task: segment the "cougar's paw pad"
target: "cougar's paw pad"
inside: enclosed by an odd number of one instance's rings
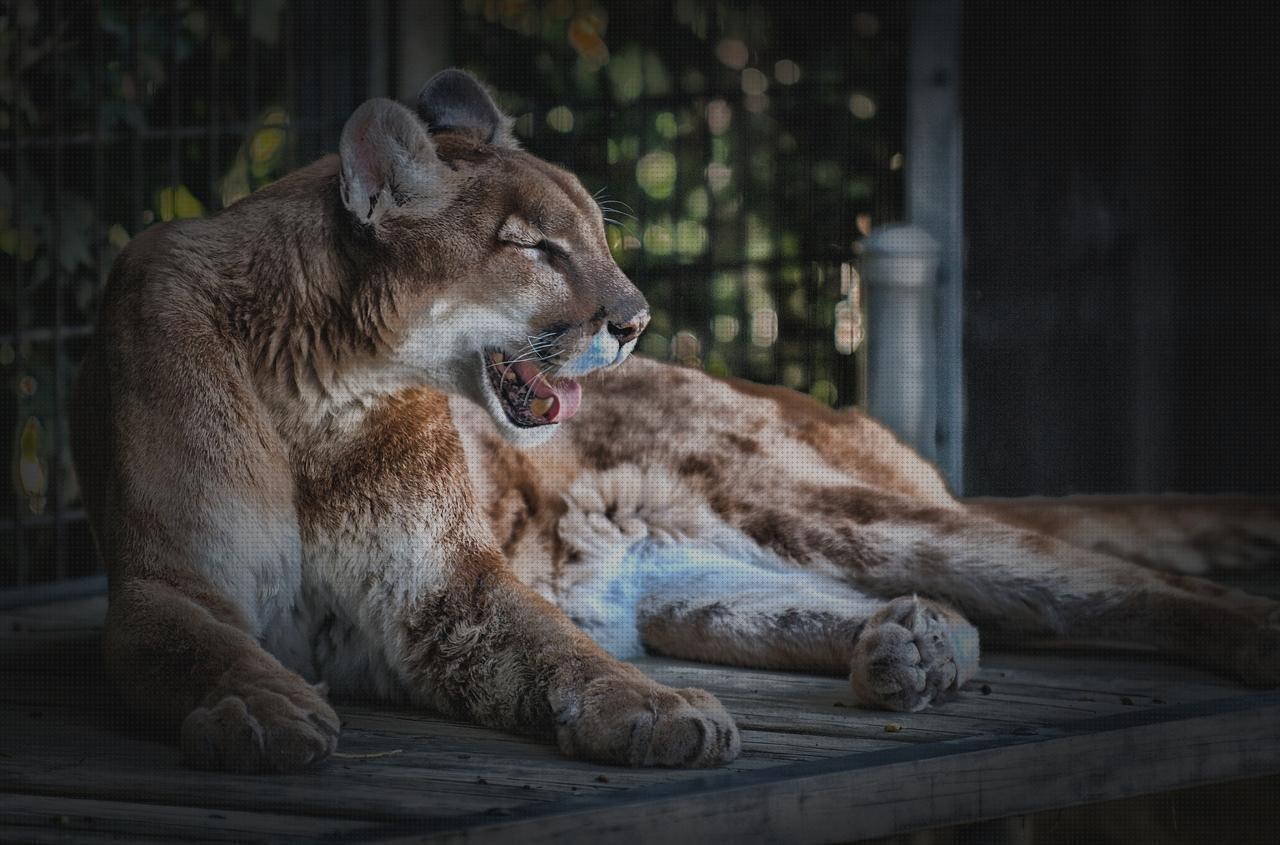
[[[915,596],[896,599],[867,622],[855,645],[851,666],[850,682],[855,696],[865,706],[900,711],[915,712],[940,701],[955,691],[971,672],[965,670],[967,654],[957,661],[956,634],[940,610]],[[960,642],[961,652],[968,652],[968,643]],[[972,629],[966,625],[961,633],[967,636]]]
[[[738,730],[731,717],[713,696],[699,689],[676,690],[661,686],[641,676],[601,677],[589,683],[581,696],[558,717],[557,736],[562,750],[569,756],[633,766],[708,767],[723,764],[737,757],[741,746]]]
[[[336,748],[340,725],[337,715],[320,694],[299,679],[296,686],[279,682],[256,686],[237,684],[237,690],[192,711],[183,723],[180,743],[185,763],[196,768],[252,773],[263,772],[283,773],[303,770],[326,759]]]

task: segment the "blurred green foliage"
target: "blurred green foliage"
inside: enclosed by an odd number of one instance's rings
[[[857,316],[845,301],[857,239],[872,225],[897,218],[901,205],[905,22],[900,3],[799,4],[726,3],[709,0],[458,0],[452,23],[454,59],[492,84],[528,148],[573,170],[598,197],[609,218],[607,238],[620,264],[646,292],[655,311],[641,351],[721,373],[786,384],[833,405],[850,404],[859,393],[849,331]],[[132,237],[154,222],[210,214],[284,174],[355,106],[325,86],[313,99],[331,123],[318,129],[299,119],[298,22],[319,6],[297,0],[9,0],[0,5],[0,379],[0,442],[7,442],[9,477],[0,484],[0,587],[93,571],[95,562],[67,452],[62,403],[84,348],[110,264]],[[328,6],[324,26],[340,28],[349,62],[362,62],[361,3]],[[61,539],[50,516],[65,515]],[[317,59],[331,69],[338,56]]]
[[[857,368],[849,343],[837,341],[837,319],[850,284],[849,262],[868,227],[898,218],[902,203],[901,162],[906,26],[901,4],[866,2],[826,4],[728,3],[711,0],[460,0],[454,22],[454,59],[494,86],[501,105],[517,117],[516,132],[529,150],[569,167],[601,200],[615,257],[649,297],[655,319],[641,341],[641,351],[721,373],[788,385],[833,405],[850,405],[858,397]]]
[[[113,260],[133,236],[154,222],[207,214],[284,174],[294,163],[295,134],[290,119],[284,27],[289,10],[283,0],[225,2],[221,0],[12,0],[0,7],[0,373],[5,389],[0,406],[0,437],[7,437],[10,473],[0,487],[0,587],[94,570],[88,529],[78,515],[78,488],[70,466],[62,404],[91,328],[99,294]],[[59,508],[67,518],[61,541],[50,517]]]

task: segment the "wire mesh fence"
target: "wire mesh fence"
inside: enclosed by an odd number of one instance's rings
[[[98,568],[68,454],[66,413],[68,389],[92,328],[99,295],[114,257],[140,231],[162,221],[209,214],[269,182],[321,150],[335,146],[342,119],[363,95],[367,16],[361,3],[256,2],[11,0],[0,13],[0,356],[6,388],[0,407],[0,432],[7,432],[10,474],[0,488],[0,588],[91,574]],[[309,90],[306,73],[321,57],[330,64],[321,96]]]
[[[850,260],[868,227],[900,217],[906,26],[900,4],[728,4],[703,0],[461,1],[439,5],[452,33],[452,59],[492,84],[527,148],[576,172],[608,210],[610,247],[650,300],[654,318],[640,351],[720,373],[788,385],[835,406],[856,403],[863,390],[849,329]],[[0,413],[10,472],[0,487],[0,589],[88,575],[99,571],[67,448],[66,396],[89,337],[102,287],[114,257],[141,231],[164,221],[213,213],[326,151],[332,151],[346,116],[371,88],[398,91],[399,50],[412,49],[396,26],[406,3],[305,0],[11,0],[0,5],[0,362],[5,387]],[[369,80],[369,67],[383,67],[388,79]]]
[[[849,295],[856,244],[872,227],[901,217],[907,21],[904,4],[730,4],[689,0],[635,0],[625,3],[491,3],[469,0],[458,5],[454,22],[454,60],[488,81],[509,113],[520,116],[514,129],[527,148],[572,170],[603,202],[613,254],[649,298],[654,317],[639,351],[728,375],[787,385],[832,405],[854,405],[862,395]]]

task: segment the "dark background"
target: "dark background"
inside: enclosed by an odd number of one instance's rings
[[[968,407],[965,456],[967,494],[1056,494],[1072,492],[1280,492],[1280,446],[1274,413],[1280,358],[1280,291],[1266,267],[1274,238],[1269,120],[1274,108],[1269,15],[1262,4],[968,3],[963,36],[966,266],[965,363]]]

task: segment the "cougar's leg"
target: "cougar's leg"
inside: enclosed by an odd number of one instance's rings
[[[750,496],[722,494],[722,512],[736,527],[776,555],[817,571],[834,572],[862,591],[885,598],[914,593],[949,602],[983,630],[1071,638],[1125,640],[1152,646],[1259,687],[1280,686],[1280,604],[1193,577],[1160,572],[991,519],[955,502],[929,502],[867,484],[816,483],[801,477],[793,482],[758,486]]]
[[[330,455],[321,478],[301,481],[303,532],[319,547],[349,548],[352,524],[359,525],[358,537],[376,540],[376,551],[363,567],[329,571],[332,592],[362,610],[350,620],[386,658],[385,668],[417,704],[502,729],[553,735],[570,756],[634,765],[713,766],[735,758],[740,748],[737,728],[721,704],[703,690],[667,688],[605,652],[570,621],[562,611],[519,580],[477,502],[462,452],[463,442],[447,407],[427,391],[387,402],[370,416],[361,440]],[[371,514],[359,507],[364,498],[386,489],[398,491],[395,507]],[[329,478],[345,479],[346,489],[336,492]]]
[[[160,728],[180,731],[183,754],[192,765],[247,771],[290,771],[325,758],[335,747],[340,722],[320,692],[265,652],[258,642],[270,613],[288,606],[299,583],[302,554],[295,513],[292,477],[283,446],[225,337],[194,318],[168,334],[155,326],[166,324],[140,309],[108,309],[72,394],[71,444],[95,539],[110,576],[111,590],[104,640],[108,669],[124,701]],[[113,285],[127,284],[130,261],[122,257],[113,273]]]
[[[285,772],[301,769],[324,759],[335,749],[341,723],[321,692],[264,651],[246,631],[246,622],[232,604],[191,578],[180,586],[160,580],[132,580],[114,588],[104,634],[105,654],[110,675],[133,712],[149,718],[160,728],[179,728],[185,762],[198,767],[251,772]]]
[[[803,572],[767,572],[743,567],[738,571],[710,572],[669,582],[643,596],[636,621],[643,644],[655,652],[686,659],[759,668],[848,675],[855,695],[865,705],[896,710],[916,711],[943,699],[976,673],[979,652],[977,631],[958,612],[940,602],[909,595],[888,601],[866,595],[836,581]]]
[[[1156,569],[1185,574],[1247,570],[1280,565],[1280,501],[1229,496],[1074,496],[1061,499],[1034,498],[1016,499],[971,499],[964,502],[970,510],[1014,526],[1053,536],[1077,546],[1116,556]]]
[[[562,612],[515,578],[500,555],[486,553],[460,562],[446,582],[403,610],[404,639],[397,659],[413,697],[435,709],[464,716],[497,728],[555,735],[563,752],[571,756],[620,764],[701,767],[727,763],[739,754],[740,740],[734,721],[715,698],[699,689],[669,689],[649,679],[635,667],[611,657],[579,630]]]
[[[964,514],[928,514],[909,520],[873,521],[859,527],[862,553],[849,569],[850,579],[864,589],[884,596],[914,591],[952,603],[982,628],[1017,634],[1056,635],[1073,638],[1123,640],[1153,646],[1258,687],[1280,685],[1280,604],[1196,578],[1153,571],[1120,559],[1079,548],[1047,536]]]
[[[838,413],[790,391],[736,382],[728,384],[654,365],[610,377],[622,396],[643,396],[644,426],[617,426],[623,414],[584,420],[578,435],[580,454],[599,464],[616,464],[637,454],[662,463],[721,518],[775,556],[808,570],[846,581],[864,593],[887,599],[913,593],[948,602],[981,627],[1020,633],[1129,640],[1158,647],[1260,686],[1280,685],[1280,635],[1277,603],[1230,591],[1206,581],[1144,569],[1127,561],[994,520],[953,499],[935,468],[881,426],[859,413]],[[673,419],[683,424],[670,438],[652,436],[669,428]]]

